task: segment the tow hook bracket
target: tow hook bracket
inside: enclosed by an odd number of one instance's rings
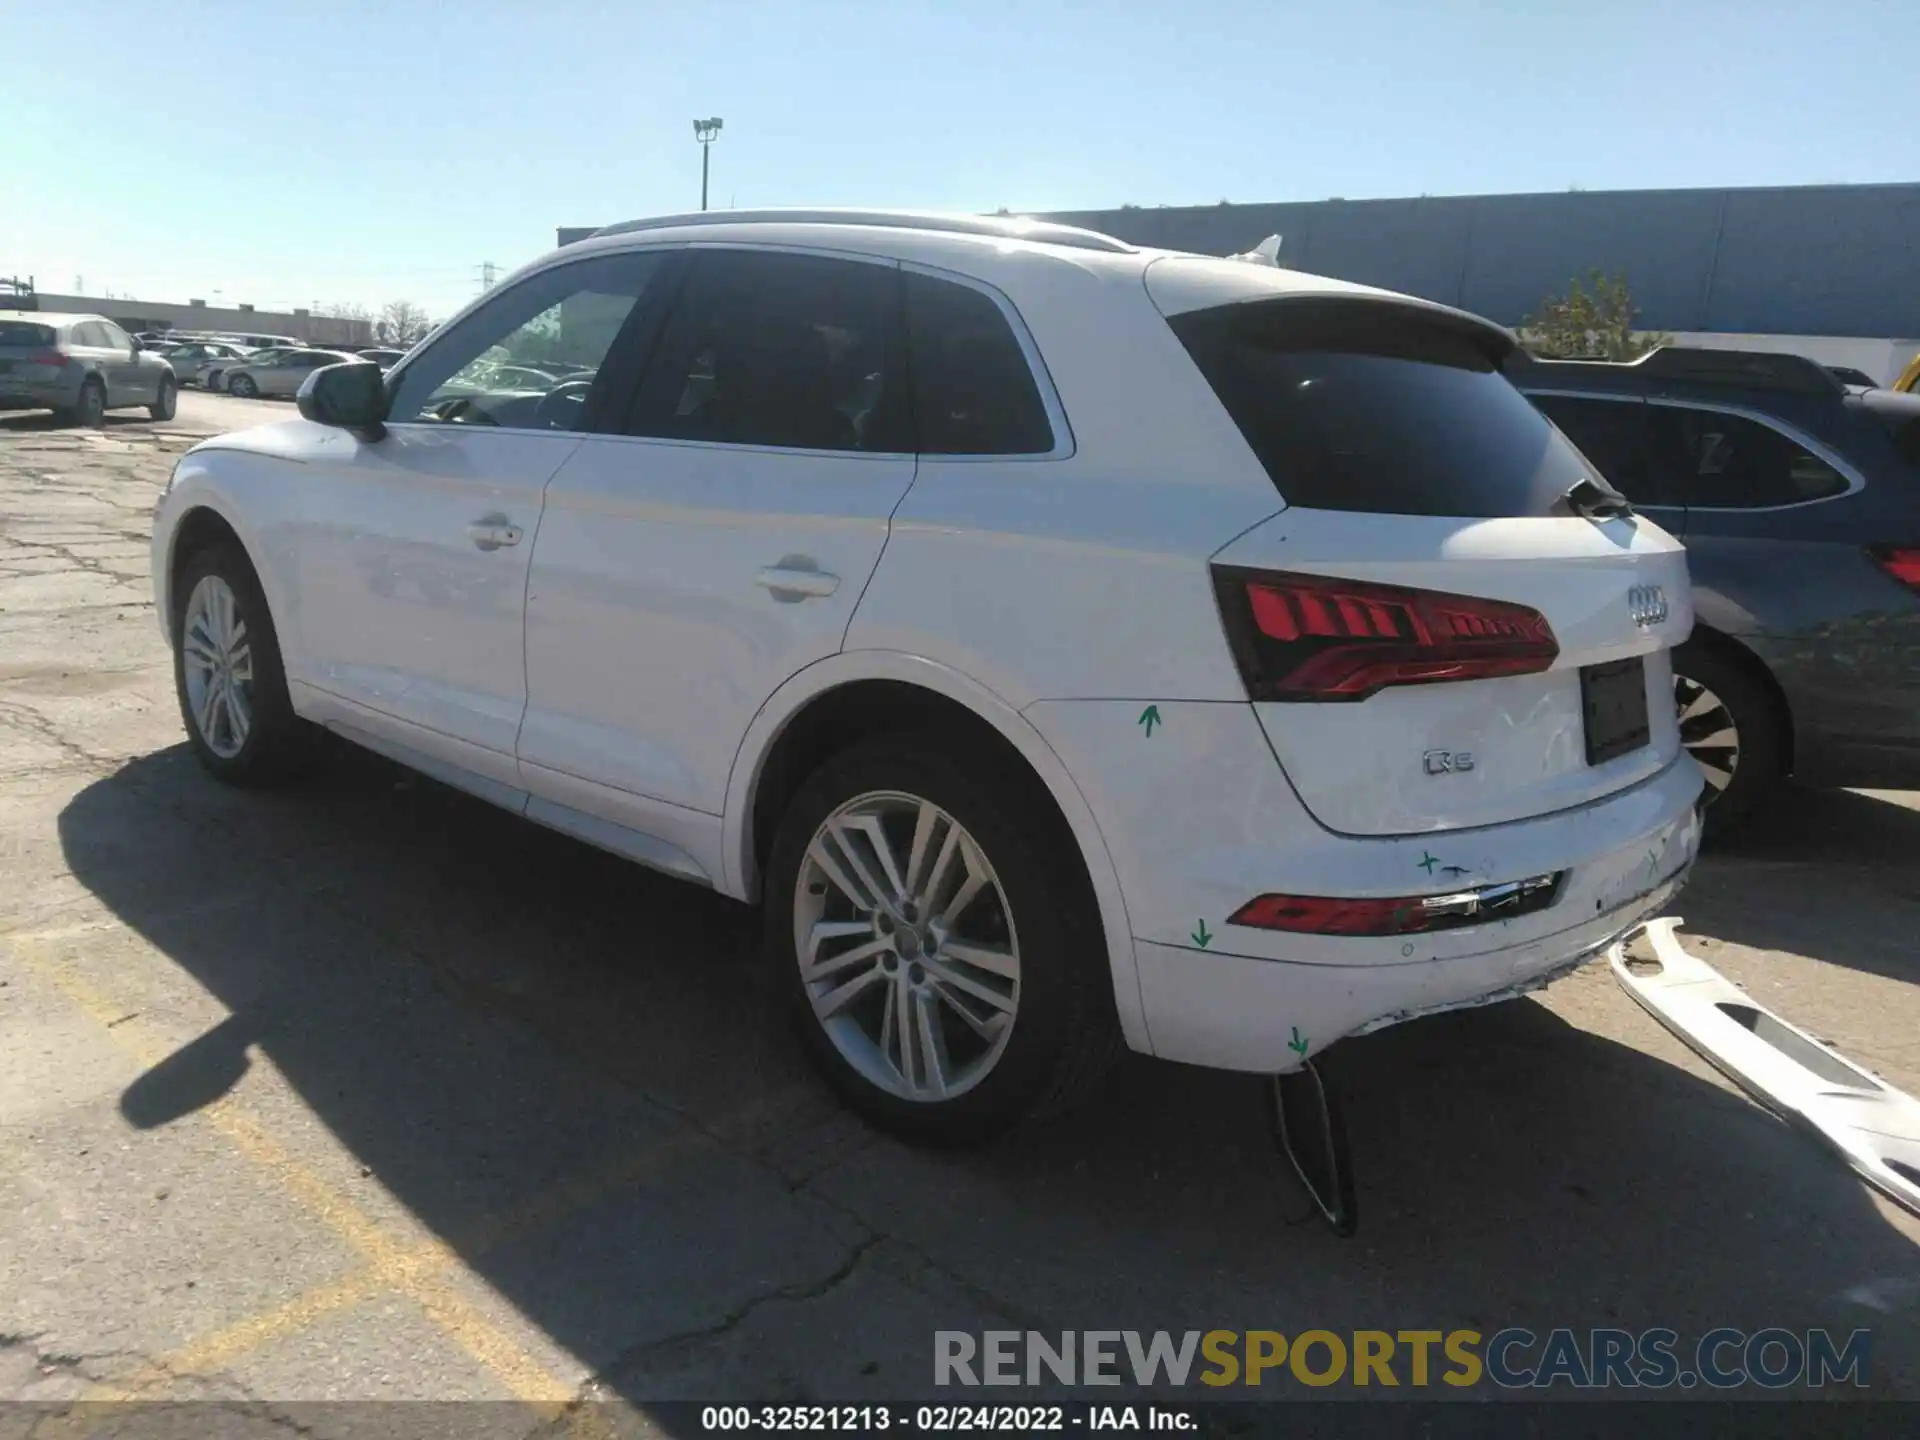
[[[1909,1210],[1920,1215],[1920,1102],[1853,1064],[1829,1046],[1777,1016],[1681,946],[1675,932],[1682,920],[1663,916],[1610,948],[1607,960],[1618,982],[1649,1014],[1761,1104],[1794,1125],[1817,1136],[1840,1154],[1861,1179]]]
[[[1336,1235],[1349,1238],[1357,1228],[1355,1186],[1340,1100],[1311,1060],[1297,1069],[1271,1076],[1267,1089],[1270,1127],[1276,1151],[1286,1159],[1317,1211]]]

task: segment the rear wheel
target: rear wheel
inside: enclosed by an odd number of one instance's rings
[[[82,384],[72,416],[75,423],[90,428],[99,428],[105,424],[106,404],[106,394],[104,386],[97,377],[89,377]]]
[[[258,386],[251,376],[241,373],[228,378],[226,388],[230,394],[243,398],[257,398],[259,394]]]
[[[1716,649],[1688,641],[1673,653],[1674,691],[1682,744],[1700,766],[1708,784],[1703,795],[1708,833],[1725,834],[1744,824],[1777,788],[1784,774],[1784,721],[1774,697],[1743,665]]]
[[[181,566],[174,585],[175,678],[182,719],[199,760],[215,777],[230,785],[253,786],[278,782],[294,772],[307,753],[308,727],[295,715],[289,699],[275,631],[259,581],[245,555],[234,545],[220,542],[195,552]]]
[[[801,787],[781,825],[768,869],[765,904],[767,948],[808,1051],[843,1098],[872,1122],[911,1141],[948,1145],[980,1142],[1028,1117],[1061,1109],[1093,1085],[1119,1051],[1103,937],[1086,880],[1054,837],[1059,825],[1030,787],[995,767],[961,762],[938,736],[891,736],[861,744],[828,761]]]
[[[160,381],[156,402],[147,408],[153,421],[166,422],[174,419],[177,411],[177,384],[171,376],[163,376]]]

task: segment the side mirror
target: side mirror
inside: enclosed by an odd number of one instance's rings
[[[389,403],[380,366],[368,360],[331,364],[310,372],[297,390],[297,403],[300,414],[313,423],[345,428],[372,442],[384,437]]]
[[[130,337],[132,352],[137,353],[143,351],[146,347],[144,343],[137,337]]]

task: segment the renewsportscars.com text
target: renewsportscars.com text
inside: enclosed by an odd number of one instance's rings
[[[1840,1339],[1826,1329],[1711,1329],[1689,1345],[1672,1329],[1556,1328],[1543,1334],[1509,1327],[1485,1336],[1474,1330],[1307,1330],[1290,1335],[1271,1330],[1020,1332],[935,1331],[934,1380],[939,1386],[1211,1386],[1288,1386],[1468,1387],[1664,1389],[1868,1385],[1870,1332],[1856,1329]]]

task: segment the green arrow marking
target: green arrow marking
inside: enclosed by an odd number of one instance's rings
[[[1423,850],[1423,859],[1416,863],[1431,876],[1434,867],[1439,863],[1438,858],[1432,856]]]
[[[1212,935],[1208,932],[1204,919],[1200,919],[1196,930],[1190,937],[1199,947],[1204,948],[1209,946]]]
[[[1302,1037],[1297,1027],[1291,1027],[1291,1039],[1288,1043],[1288,1048],[1305,1058],[1310,1043]]]
[[[1136,723],[1142,725],[1145,729],[1146,734],[1150,739],[1155,725],[1164,723],[1156,705],[1149,705],[1142,713]]]

